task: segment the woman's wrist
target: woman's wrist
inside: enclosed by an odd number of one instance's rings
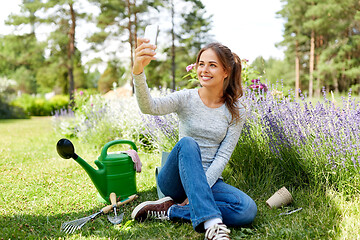
[[[138,73],[133,71],[132,74],[134,76],[139,76],[143,74],[145,73],[143,72]]]
[[[143,71],[132,71],[133,75],[139,75],[143,73]]]
[[[132,73],[135,75],[141,75],[139,74],[143,73],[144,70],[145,69],[138,66],[135,64],[132,70]]]

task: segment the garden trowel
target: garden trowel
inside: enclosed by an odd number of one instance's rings
[[[123,218],[124,214],[123,212],[118,215],[117,212],[116,195],[113,191],[110,195],[110,201],[113,209],[114,215],[115,216],[108,215],[107,218],[109,222],[115,225],[120,224]]]

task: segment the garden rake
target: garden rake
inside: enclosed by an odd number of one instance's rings
[[[71,234],[85,225],[88,221],[93,220],[100,216],[108,213],[113,209],[113,205],[108,205],[103,208],[98,212],[86,217],[75,220],[69,222],[63,223],[60,230],[66,233],[67,234]],[[122,205],[132,201],[138,197],[136,194],[133,195],[123,200],[116,203],[117,208],[118,207]]]

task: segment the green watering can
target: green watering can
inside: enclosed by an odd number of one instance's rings
[[[109,147],[118,144],[128,144],[137,152],[137,147],[132,141],[126,140],[116,140],[106,143],[102,149],[101,154],[95,162],[99,170],[96,170],[75,153],[74,147],[71,141],[67,139],[60,139],[57,144],[57,151],[60,156],[65,159],[72,158],[83,167],[90,177],[99,193],[98,197],[99,201],[110,204],[109,197],[110,193],[114,192],[118,198],[120,195],[122,200],[132,195],[137,193],[136,186],[136,173],[134,168],[134,164],[130,156],[125,153],[108,153],[107,151]]]

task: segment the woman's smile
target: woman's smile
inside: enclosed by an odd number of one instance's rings
[[[210,76],[205,76],[201,75],[202,80],[205,81],[211,80],[213,78]]]

